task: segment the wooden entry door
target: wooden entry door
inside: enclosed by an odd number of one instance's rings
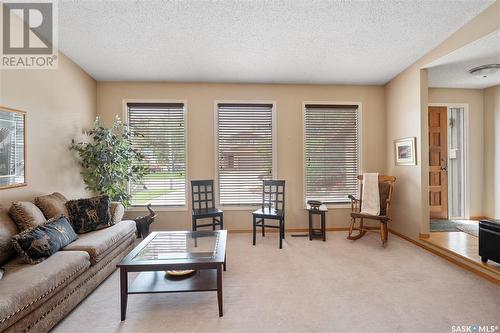
[[[432,106],[428,108],[429,136],[429,196],[430,218],[435,219],[448,219],[448,197],[447,148],[447,107],[436,107]]]

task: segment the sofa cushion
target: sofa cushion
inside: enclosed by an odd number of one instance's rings
[[[98,262],[122,242],[126,238],[135,233],[136,229],[135,222],[130,220],[125,220],[108,228],[87,233],[79,235],[79,239],[62,249],[65,251],[85,251],[89,253],[91,262],[94,264]]]
[[[43,196],[35,197],[34,202],[38,208],[42,211],[46,219],[51,219],[63,215],[69,218],[68,210],[65,205],[67,201],[66,197],[64,197],[61,193],[55,192],[51,194]]]
[[[111,212],[110,208],[111,204],[109,197],[106,195],[95,196],[97,197],[66,201],[66,205],[69,214],[70,220],[75,230],[79,234],[97,230],[108,227],[112,225]]]
[[[28,230],[26,230],[14,236],[12,240],[13,240],[14,247],[25,260],[26,262],[34,264],[41,262],[78,238],[72,227],[65,216],[61,216],[61,217],[49,220],[47,223]]]
[[[39,225],[44,224],[47,220],[44,216],[42,212],[34,203],[28,202],[13,202],[10,208],[9,213],[21,232],[25,230],[30,229]]]
[[[125,212],[125,208],[122,203],[118,202],[111,202],[111,208],[112,224],[115,224],[121,221],[123,218]]]
[[[11,239],[13,236],[19,232],[17,227],[13,220],[9,216],[7,210],[0,206],[0,265],[2,265],[12,258],[15,253]]]
[[[90,265],[88,253],[81,251],[66,252],[61,250],[39,264],[33,265],[23,263],[21,258],[16,258],[4,266],[5,272],[4,276],[0,282],[0,318],[0,324],[14,316],[21,318],[43,303],[45,299],[50,298],[54,292],[63,288],[75,278],[87,269]]]

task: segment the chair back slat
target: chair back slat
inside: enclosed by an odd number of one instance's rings
[[[212,180],[191,180],[192,205],[192,209],[194,210],[215,208],[214,185],[213,187],[214,181]]]
[[[285,180],[263,180],[262,209],[268,208],[283,212],[284,214],[285,204]]]

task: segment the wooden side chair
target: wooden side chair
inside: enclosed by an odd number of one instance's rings
[[[262,204],[261,209],[257,210],[252,213],[253,217],[253,245],[256,245],[256,227],[262,227],[262,236],[265,237],[265,227],[279,229],[279,248],[282,249],[282,241],[285,237],[285,180],[263,180]],[[278,225],[273,225],[265,224],[266,219],[276,220],[280,221]]]
[[[218,209],[215,207],[214,180],[192,180],[191,183],[192,205],[192,230],[195,231],[201,227],[207,227],[211,226],[214,231],[218,225],[222,231],[224,227],[223,222],[223,211]],[[197,224],[197,219],[205,219],[208,218],[212,218],[212,223]]]
[[[394,185],[396,178],[392,176],[379,175],[378,179],[379,185],[380,207],[380,212],[379,216],[360,213],[362,200],[363,180],[363,175],[358,175],[358,180],[360,184],[360,198],[357,199],[352,195],[347,196],[351,199],[351,222],[347,238],[351,240],[355,240],[362,237],[369,231],[374,231],[378,232],[378,230],[370,230],[363,225],[364,219],[369,219],[378,221],[380,224],[380,234],[383,246],[386,245],[388,238],[388,222],[391,221],[391,202]],[[356,223],[359,219],[359,227],[356,227]]]

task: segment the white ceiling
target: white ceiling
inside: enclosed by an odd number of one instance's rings
[[[360,84],[384,84],[414,62],[495,1],[487,0],[419,1],[370,1],[278,0],[274,1],[256,0],[189,1],[169,0],[134,1],[130,0],[112,1],[74,1],[59,1],[59,48],[97,80],[233,82]]]
[[[487,64],[500,64],[500,30],[495,32],[463,47],[439,59],[428,65],[428,83],[429,87],[453,88],[472,88],[481,89],[486,88],[500,84],[500,71],[486,78],[471,75],[468,71],[475,67]]]

